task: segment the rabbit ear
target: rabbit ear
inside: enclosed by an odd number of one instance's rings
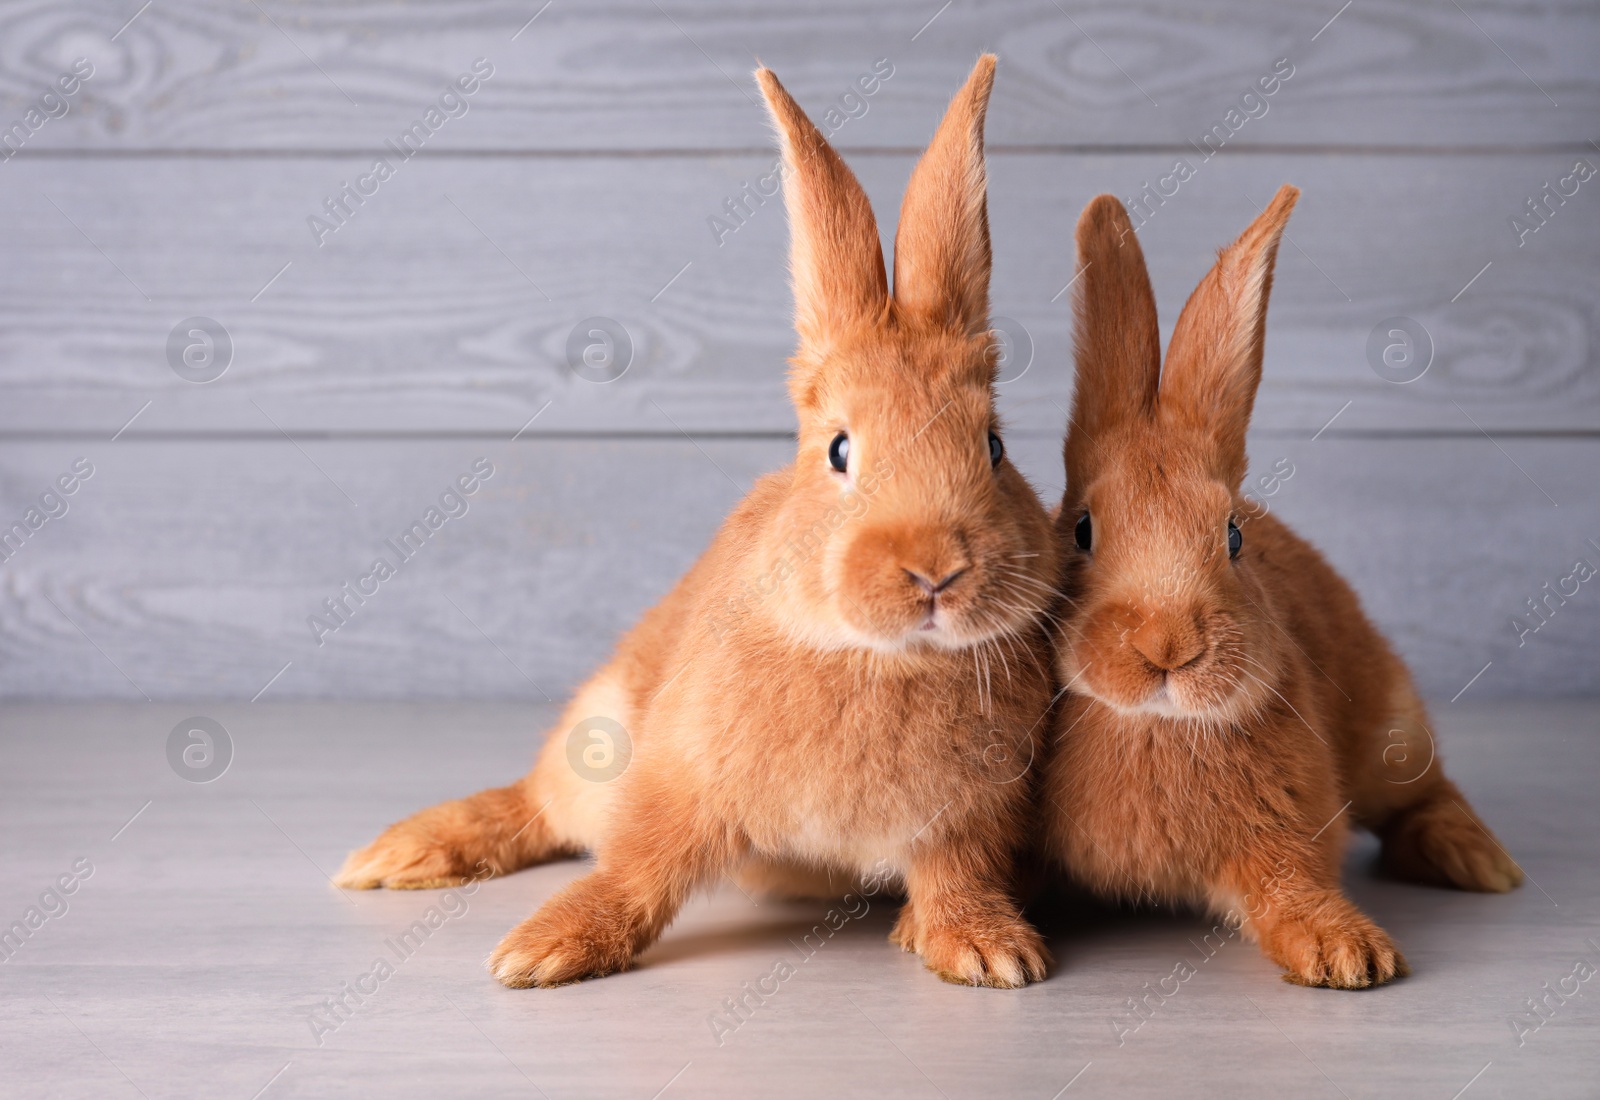
[[[995,73],[996,57],[987,53],[980,57],[963,88],[957,93],[933,139],[913,171],[902,204],[894,254],[894,304],[900,315],[973,336],[988,330],[991,248],[986,206],[986,175],[983,145],[984,122]]]
[[[1159,331],[1154,296],[1142,251],[1122,202],[1108,193],[1091,200],[1080,217],[1076,232],[1078,255],[1075,297],[1075,382],[1072,417],[1066,443],[1066,460],[1070,483],[1081,488],[1103,452],[1102,435],[1123,422],[1154,416],[1160,373]]]
[[[1176,323],[1159,394],[1164,417],[1193,428],[1215,442],[1214,469],[1230,485],[1237,488],[1246,470],[1245,438],[1262,369],[1266,312],[1277,251],[1288,218],[1300,193],[1297,188],[1284,184],[1267,207],[1234,243],[1221,250],[1215,265],[1194,291]]]
[[[883,318],[888,305],[887,283],[877,226],[867,196],[854,175],[770,70],[763,68],[756,75],[781,141],[785,195],[791,227],[791,273],[796,306],[795,326],[803,344],[822,349],[849,328]]]

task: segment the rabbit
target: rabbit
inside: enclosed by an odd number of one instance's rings
[[[1407,963],[1391,939],[1341,892],[1339,877],[1348,819],[1381,837],[1383,867],[1397,878],[1470,890],[1509,891],[1523,874],[1431,756],[1431,724],[1406,668],[1362,611],[1355,593],[1314,548],[1242,496],[1247,428],[1262,371],[1265,315],[1278,245],[1299,191],[1287,184],[1201,281],[1177,321],[1162,369],[1154,292],[1124,206],[1108,194],[1091,201],[1077,223],[1076,386],[1064,455],[1068,482],[1055,520],[1062,551],[1063,599],[1056,636],[1057,678],[1070,689],[1058,708],[1040,796],[1046,853],[1081,884],[1105,896],[1194,905],[1224,916],[1228,929],[1253,939],[1294,984],[1364,989],[1407,974]]]
[[[591,850],[597,863],[506,936],[489,958],[491,973],[509,987],[552,986],[623,970],[659,936],[693,891],[731,873],[799,895],[869,878],[902,887],[906,900],[890,937],[949,982],[1012,988],[1045,976],[1048,951],[1013,899],[1013,864],[1032,818],[1033,784],[1023,777],[1042,739],[1054,684],[1045,614],[1054,599],[1058,556],[1048,511],[1005,453],[993,399],[998,353],[987,323],[991,259],[982,128],[997,62],[979,59],[911,176],[900,215],[890,293],[874,216],[860,183],[770,70],[755,73],[780,139],[798,343],[787,381],[799,424],[794,464],[760,479],[689,572],[622,640],[613,657],[577,693],[522,781],[422,811],[351,855],[336,879],[343,887],[435,887]],[[569,763],[569,742],[598,716],[615,723],[597,753],[631,741],[627,770],[609,782],[590,782]]]

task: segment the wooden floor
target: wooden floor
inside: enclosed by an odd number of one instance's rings
[[[730,886],[690,907],[634,972],[555,991],[506,991],[487,976],[482,961],[503,932],[582,868],[577,862],[539,868],[462,893],[341,893],[326,880],[345,852],[385,823],[429,802],[507,780],[524,768],[551,707],[517,705],[12,705],[0,710],[0,921],[25,920],[30,905],[51,913],[0,968],[0,1089],[7,1097],[552,1097],[1176,1097],[1593,1097],[1600,1089],[1600,982],[1546,1009],[1549,1022],[1520,1036],[1512,1023],[1583,963],[1600,968],[1600,708],[1592,702],[1441,704],[1437,717],[1450,768],[1530,875],[1513,896],[1475,896],[1379,882],[1369,875],[1370,843],[1354,850],[1346,871],[1350,893],[1402,943],[1415,974],[1383,990],[1344,994],[1287,986],[1251,946],[1230,942],[1206,957],[1200,918],[1163,912],[1119,913],[1063,902],[1041,912],[1058,964],[1048,981],[1016,993],[945,986],[885,942],[893,903],[875,900],[831,937],[804,945],[827,907],[751,902]],[[226,772],[205,785],[183,779],[166,754],[170,729],[196,714],[220,722],[231,744]],[[738,1020],[724,1005],[773,973],[780,959],[796,972]],[[1127,1004],[1166,979],[1169,992],[1138,1028]],[[337,1016],[324,1003],[365,982],[370,991]],[[408,948],[398,938],[431,915],[434,928]],[[39,900],[64,875],[72,894]],[[1169,979],[1182,960],[1197,972],[1184,983]]]

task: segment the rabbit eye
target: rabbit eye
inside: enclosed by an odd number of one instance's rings
[[[1237,557],[1242,547],[1242,535],[1238,525],[1230,519],[1228,526],[1227,541],[1230,559]]]
[[[840,432],[834,438],[829,446],[828,455],[829,461],[833,470],[842,473],[846,472],[847,468],[849,452],[849,439],[846,433]]]
[[[1085,512],[1079,519],[1075,527],[1075,538],[1078,548],[1086,552],[1090,551],[1092,543],[1092,525],[1089,513]]]
[[[1004,448],[1002,442],[996,433],[992,431],[988,433],[989,455],[992,467],[997,467],[1004,456]]]

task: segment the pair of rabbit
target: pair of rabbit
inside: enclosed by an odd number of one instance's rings
[[[891,938],[947,981],[1012,988],[1045,977],[1049,954],[1018,905],[1018,861],[1041,834],[1046,855],[1101,893],[1248,909],[1245,926],[1292,981],[1355,988],[1405,972],[1399,951],[1338,889],[1345,814],[1383,836],[1385,860],[1401,876],[1474,890],[1509,890],[1521,875],[1437,767],[1410,784],[1388,783],[1382,755],[1390,719],[1427,720],[1406,672],[1324,560],[1269,515],[1240,528],[1245,431],[1261,367],[1262,329],[1274,255],[1296,192],[1287,187],[1218,262],[1184,310],[1162,373],[1151,285],[1125,212],[1109,195],[1091,202],[1079,225],[1077,387],[1066,449],[1067,493],[1054,519],[1006,456],[994,403],[996,349],[988,331],[989,237],[982,130],[996,62],[984,55],[950,106],[903,196],[890,290],[871,206],[856,178],[770,71],[756,73],[782,145],[798,345],[787,380],[800,425],[794,463],[758,481],[690,571],[622,640],[612,659],[579,689],[526,778],[414,814],[351,855],[335,880],[344,887],[433,888],[591,850],[597,863],[502,939],[488,966],[508,986],[556,985],[622,970],[656,939],[693,892],[727,874],[783,895],[824,896],[865,876],[892,876],[906,896]],[[568,763],[568,732],[598,716],[621,724],[634,746],[628,769],[610,782],[593,782]]]

